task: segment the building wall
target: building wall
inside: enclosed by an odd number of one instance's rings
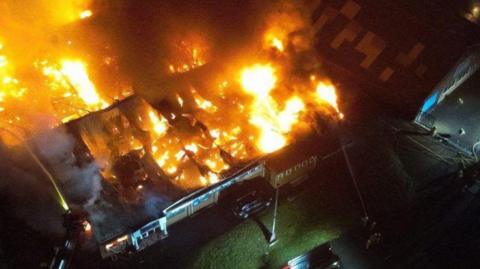
[[[466,54],[448,74],[442,80],[435,88],[435,89],[425,101],[416,118],[417,123],[429,129],[435,128],[437,133],[450,136],[448,141],[462,151],[468,154],[475,155],[479,149],[476,143],[480,141],[480,128],[478,125],[480,118],[480,46]]]

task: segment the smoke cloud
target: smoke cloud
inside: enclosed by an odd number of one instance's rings
[[[52,168],[53,173],[59,183],[67,198],[67,201],[70,205],[82,208],[93,204],[98,197],[102,188],[101,185],[101,179],[95,162],[84,164],[79,163],[74,153],[75,145],[75,141],[74,137],[61,128],[57,128],[45,132],[35,137],[35,143],[41,155],[48,161],[48,165]]]
[[[34,229],[46,234],[61,236],[63,230],[62,223],[62,216],[64,212],[51,183],[22,145],[15,148],[7,149],[0,146],[0,170],[2,174],[2,180],[0,180],[0,193],[7,198],[12,214],[23,220]],[[102,190],[101,179],[95,162],[80,164],[74,155],[75,143],[74,137],[61,128],[57,128],[45,132],[35,137],[33,141],[44,163],[54,176],[58,185],[62,190],[70,207],[84,209],[95,202]],[[101,218],[101,216],[90,216],[96,218]]]

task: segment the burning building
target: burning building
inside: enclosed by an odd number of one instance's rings
[[[217,202],[222,190],[239,182],[259,177],[265,178],[275,187],[286,184],[303,176],[315,167],[319,154],[327,154],[335,149],[335,142],[324,145],[314,143],[320,136],[314,132],[297,138],[295,145],[268,155],[263,154],[243,157],[235,157],[219,146],[206,156],[216,161],[220,164],[212,163],[210,167],[207,159],[203,162],[201,150],[212,150],[196,144],[182,144],[183,140],[167,140],[182,137],[182,128],[207,128],[202,124],[178,125],[173,121],[164,120],[164,130],[156,126],[165,118],[139,96],[132,96],[105,109],[90,114],[66,124],[67,130],[76,138],[77,150],[76,158],[80,166],[95,160],[102,179],[102,191],[95,201],[85,206],[85,210],[89,213],[94,237],[101,247],[102,256],[106,257],[126,250],[129,246],[138,251],[167,236],[169,226],[200,210]],[[161,151],[179,150],[171,153],[172,159],[164,158],[151,148],[159,143],[168,143]],[[161,133],[165,142],[156,142],[155,137]],[[167,132],[181,133],[170,137]],[[200,140],[204,129],[196,138]],[[216,170],[221,164],[223,169]]]
[[[76,142],[73,152],[76,164],[81,168],[93,162],[101,179],[101,194],[93,201],[86,203],[70,201],[72,195],[67,195],[67,202],[81,204],[89,214],[95,239],[101,246],[102,255],[107,256],[124,251],[129,245],[138,251],[166,236],[168,226],[216,202],[222,190],[236,183],[261,176],[276,187],[298,178],[315,167],[318,152],[328,153],[328,150],[318,151],[318,145],[308,145],[293,155],[301,159],[287,161],[274,157],[279,150],[291,143],[299,144],[305,140],[316,141],[313,137],[318,131],[318,110],[309,111],[308,123],[300,121],[300,113],[305,105],[298,96],[288,100],[283,110],[276,111],[273,99],[265,92],[251,100],[253,113],[246,114],[242,125],[240,114],[238,122],[221,123],[221,115],[212,116],[206,113],[217,113],[219,108],[192,89],[193,103],[200,108],[193,113],[180,113],[167,101],[160,103],[165,107],[160,111],[155,109],[140,96],[131,96],[108,107],[68,122],[63,125]],[[256,84],[248,85],[252,81],[264,79],[267,87],[273,87],[270,83],[275,83],[270,67],[254,66],[242,73],[242,80],[239,85],[246,84],[247,90],[254,90]],[[336,105],[334,88],[322,82],[311,91],[325,102],[332,101],[331,112],[334,117],[342,117]],[[188,98],[176,94],[176,105],[182,107]],[[45,156],[45,162],[55,169],[51,156]],[[296,135],[292,136],[294,126],[299,129]],[[256,98],[265,98],[262,105]],[[260,75],[266,78],[248,78]],[[233,130],[229,124],[237,124]]]
[[[116,90],[106,91],[97,86],[98,70],[104,68],[113,74],[116,57],[110,56],[102,57],[101,67],[88,65],[80,56],[49,55],[36,58],[27,73],[18,72],[10,63],[8,52],[0,58],[0,74],[5,87],[0,90],[0,120],[8,122],[9,132],[1,134],[3,143],[10,145],[18,144],[18,135],[28,139],[53,175],[65,197],[61,199],[63,208],[80,208],[88,213],[94,238],[100,246],[102,256],[107,257],[129,249],[140,250],[167,236],[169,226],[202,209],[217,202],[221,191],[236,183],[258,177],[264,177],[275,188],[301,177],[315,167],[319,155],[327,153],[335,143],[317,143],[325,128],[325,121],[341,121],[343,117],[338,104],[336,87],[319,69],[311,50],[311,34],[303,17],[296,8],[286,5],[284,11],[279,11],[268,18],[254,53],[243,55],[238,60],[219,64],[213,60],[209,62],[206,41],[197,35],[188,35],[174,47],[178,54],[165,65],[168,75],[159,87],[147,91],[143,89],[136,92],[116,81],[108,84],[119,86]],[[48,121],[40,122],[41,132],[33,125],[39,125],[32,107],[49,115]],[[78,21],[92,17],[92,11],[84,10],[78,13]],[[73,42],[66,40],[68,47]]]
[[[80,205],[89,213],[95,239],[100,244],[102,256],[106,257],[124,251],[130,246],[138,251],[167,236],[167,227],[204,208],[217,202],[222,190],[242,181],[262,177],[276,187],[298,179],[314,168],[319,154],[325,154],[334,151],[335,143],[321,146],[311,142],[319,139],[317,120],[310,122],[311,130],[295,137],[295,146],[283,149],[292,137],[260,133],[246,138],[244,142],[234,135],[240,136],[240,130],[229,134],[223,130],[211,129],[208,121],[201,121],[189,114],[174,116],[173,112],[165,110],[161,113],[139,96],[131,96],[102,109],[66,123],[62,127],[75,141],[71,157],[75,167],[87,167],[93,163],[95,172],[86,176],[101,178],[100,194],[92,198],[80,195],[78,189],[69,192],[68,181],[61,180],[61,188],[65,189],[67,204]],[[59,166],[54,157],[40,150],[40,154],[57,178],[72,177],[63,173],[64,160]],[[72,180],[85,182],[84,176]],[[57,140],[46,144],[59,143]]]
[[[64,185],[67,203],[79,205],[89,213],[94,237],[101,247],[102,256],[106,257],[132,248],[138,251],[167,236],[167,227],[200,210],[217,202],[222,190],[236,183],[262,176],[275,188],[303,176],[315,167],[318,155],[331,152],[335,143],[311,143],[319,139],[325,128],[320,119],[341,120],[343,116],[338,107],[335,87],[327,81],[318,79],[313,75],[308,77],[302,86],[303,91],[294,91],[279,84],[284,74],[272,64],[257,64],[249,65],[240,70],[238,81],[221,83],[211,98],[202,91],[191,86],[185,91],[176,92],[153,106],[140,96],[134,95],[61,125],[75,142],[68,162],[77,167],[88,167],[93,164],[97,172],[88,176],[101,177],[99,195],[78,198],[78,191],[68,191],[70,183]],[[58,178],[71,177],[62,172],[65,162],[52,162],[53,156],[46,155],[40,150],[45,162],[52,168]],[[295,153],[278,153],[292,151],[290,144],[299,146]],[[54,140],[42,144],[57,144]],[[80,177],[72,181],[86,181]],[[64,159],[66,154],[60,154],[60,159]]]

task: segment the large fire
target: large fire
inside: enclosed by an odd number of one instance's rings
[[[289,32],[294,30],[290,24],[288,28],[276,26],[266,30],[258,45],[260,57],[248,56],[225,69],[236,71],[217,74],[222,78],[217,82],[208,81],[218,85],[207,90],[189,84],[186,90],[174,92],[174,98],[168,101],[179,108],[159,112],[149,105],[140,105],[146,109],[135,111],[135,118],[126,112],[110,113],[103,128],[92,138],[90,133],[83,133],[82,138],[97,162],[105,178],[112,181],[116,180],[113,170],[116,162],[124,156],[137,151],[142,158],[150,157],[164,176],[186,189],[192,189],[217,182],[224,176],[224,172],[233,167],[238,167],[260,156],[280,150],[296,140],[298,135],[309,131],[308,125],[314,124],[312,118],[319,114],[343,118],[338,103],[335,86],[325,78],[317,79],[315,71],[309,70],[295,73],[287,62],[294,57]],[[49,54],[35,59],[32,63],[34,76],[16,78],[17,69],[5,52],[4,46],[0,43],[0,128],[7,128],[21,137],[34,132],[35,112],[40,112],[53,116],[55,120],[51,127],[79,118],[89,113],[107,108],[114,103],[104,89],[96,84],[89,62],[84,59],[67,55],[57,55],[53,57]],[[206,40],[195,34],[174,40],[180,40],[172,45],[171,54],[165,62],[165,68],[171,75],[187,72],[204,65],[210,57]],[[83,20],[95,14],[85,6],[75,11],[76,19]],[[6,133],[1,133],[2,141],[8,145],[17,144],[19,139]],[[136,191],[142,191],[144,185],[138,185]],[[100,74],[106,77],[111,74]]]
[[[242,72],[241,82],[243,89],[254,97],[254,100],[250,106],[249,113],[249,122],[260,129],[260,135],[256,143],[257,148],[264,153],[269,153],[277,150],[286,145],[287,141],[286,135],[290,132],[293,125],[298,121],[300,112],[304,109],[304,103],[299,97],[293,97],[286,101],[286,105],[283,109],[279,109],[279,105],[273,99],[270,93],[275,87],[277,79],[275,75],[275,71],[273,67],[268,65],[253,65],[255,66],[245,68]]]
[[[84,101],[86,105],[100,108],[105,102],[101,99],[96,90],[94,85],[89,78],[84,63],[78,61],[64,60],[61,65],[61,69],[60,71],[65,77],[71,85],[72,88],[76,90],[80,98]]]
[[[47,79],[47,84],[51,91],[52,98],[59,98],[55,100],[61,106],[57,110],[57,115],[63,123],[78,117],[82,116],[89,112],[95,111],[104,108],[109,105],[99,94],[95,86],[89,76],[85,63],[80,60],[63,59],[58,63],[50,63],[47,61],[40,61],[38,64],[43,74]]]

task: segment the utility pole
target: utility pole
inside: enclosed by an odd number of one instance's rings
[[[278,208],[278,203],[279,187],[275,181],[275,194],[274,209],[272,225],[271,233],[269,241],[269,246],[273,246],[278,240],[277,241],[276,230],[276,223]]]
[[[346,164],[351,178],[357,195],[360,202],[364,217],[362,219],[365,223],[366,224],[370,221],[366,205],[362,194],[359,187],[351,164],[350,159],[348,155],[347,148],[341,134],[341,129],[342,131],[343,124],[339,121],[337,126],[337,130],[338,138],[341,144],[342,153],[343,153]]]

